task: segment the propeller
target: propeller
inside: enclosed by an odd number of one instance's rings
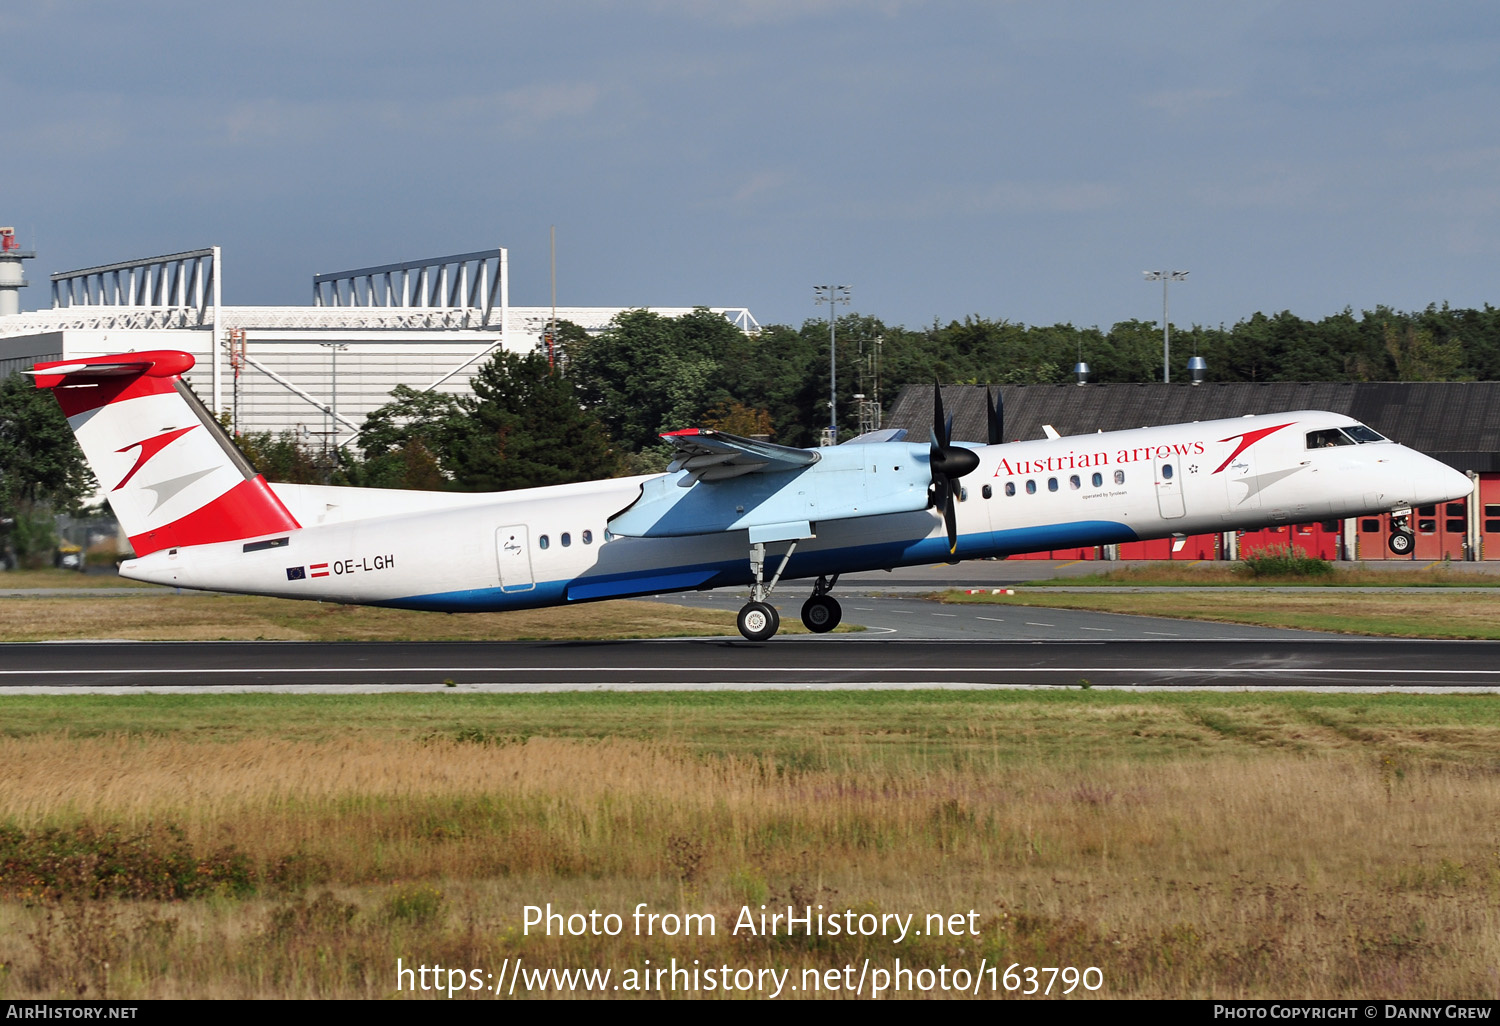
[[[979,465],[979,457],[971,449],[951,444],[952,419],[944,417],[940,383],[934,378],[934,421],[931,436],[930,459],[933,506],[942,510],[947,531],[951,554],[956,552],[957,533],[955,495],[958,488],[957,479],[969,473]]]
[[[989,446],[1003,443],[1004,425],[1003,396],[999,391],[993,392],[987,385],[987,426],[988,430],[987,439]]]

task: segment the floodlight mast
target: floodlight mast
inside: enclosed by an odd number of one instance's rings
[[[852,285],[817,285],[813,287],[815,295],[815,305],[829,303],[830,351],[830,424],[826,434],[824,444],[837,445],[838,433],[836,411],[836,382],[835,307],[839,302],[848,305],[851,301]]]
[[[1170,380],[1170,330],[1168,316],[1168,284],[1173,281],[1181,282],[1186,280],[1189,271],[1183,270],[1177,271],[1157,270],[1143,272],[1145,280],[1149,282],[1162,281],[1163,288],[1163,381],[1168,384]]]

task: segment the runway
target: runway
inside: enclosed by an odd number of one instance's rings
[[[1011,605],[943,605],[923,599],[946,568],[910,568],[902,572],[851,576],[837,588],[847,622],[866,626],[863,632],[812,637],[781,636],[758,644],[738,638],[608,642],[359,642],[63,642],[0,645],[0,694],[171,691],[333,691],[450,690],[507,692],[604,689],[659,690],[1069,687],[1370,690],[1500,692],[1500,643],[1340,637],[1304,631]],[[1032,567],[998,563],[964,564],[968,586],[1003,587],[1037,571]],[[743,594],[725,592],[661,595],[665,602],[734,611],[744,600]],[[807,589],[793,587],[775,596],[785,620],[794,620]],[[1090,568],[1064,563],[1062,575]]]
[[[1366,689],[1500,691],[1500,643],[1404,640],[1307,638],[1281,642],[1144,640],[1115,642],[901,641],[847,635],[815,638],[783,637],[757,644],[737,639],[555,643],[284,643],[278,642],[19,644],[6,647],[6,665],[0,669],[0,694],[45,691],[174,691],[267,689],[357,691],[454,689],[510,692],[595,689],[666,690],[1062,687]]]

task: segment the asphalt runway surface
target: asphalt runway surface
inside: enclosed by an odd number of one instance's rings
[[[866,626],[863,632],[810,637],[784,635],[755,644],[738,637],[619,642],[369,643],[273,642],[71,642],[5,645],[0,651],[0,693],[278,690],[298,691],[464,690],[468,691],[954,688],[1041,687],[1398,690],[1500,691],[1500,642],[1356,638],[1271,628],[1007,605],[942,605],[918,597],[938,587],[1003,587],[1049,565],[965,564],[962,585],[938,567],[850,577],[836,588],[847,622]],[[662,601],[734,611],[745,601],[742,592],[661,595]],[[774,595],[784,620],[794,620],[809,587],[796,581]]]
[[[1150,640],[1102,641],[889,640],[844,634],[817,638],[781,637],[761,644],[732,639],[607,642],[286,643],[282,642],[23,644],[6,647],[0,692],[269,689],[351,691],[401,689],[520,691],[615,689],[647,690],[1055,687],[1284,688],[1500,690],[1500,643],[1311,637],[1279,642]]]

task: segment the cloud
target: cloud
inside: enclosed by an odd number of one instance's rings
[[[737,188],[729,199],[732,204],[743,204],[763,195],[779,189],[787,183],[789,178],[785,172],[765,170],[754,173]]]
[[[658,12],[684,14],[695,18],[725,22],[740,27],[802,21],[849,13],[872,13],[886,17],[895,17],[904,8],[920,6],[925,0],[655,0],[650,6]]]
[[[1124,193],[1119,186],[1102,182],[1032,181],[1001,181],[987,185],[942,187],[917,200],[910,213],[918,218],[955,215],[968,216],[1022,213],[1079,213],[1102,210],[1119,205]]]
[[[1339,205],[1325,187],[1330,178],[1329,174],[1314,163],[1298,164],[1264,164],[1240,169],[1236,179],[1197,185],[1188,189],[1189,197],[1207,207],[1228,208],[1299,209],[1318,203],[1329,209]]]
[[[1142,104],[1146,107],[1163,111],[1173,118],[1180,118],[1201,113],[1218,101],[1230,98],[1236,95],[1234,91],[1222,89],[1194,88],[1193,89],[1165,90],[1145,95],[1141,99]]]

